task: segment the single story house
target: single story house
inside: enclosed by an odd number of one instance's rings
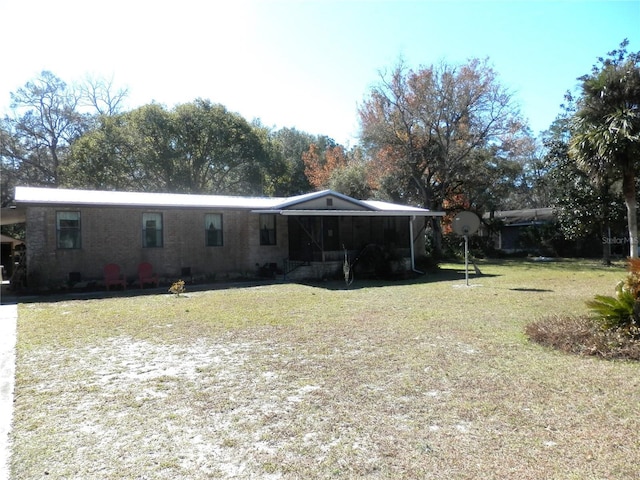
[[[554,209],[550,207],[545,208],[525,209],[516,210],[496,211],[492,213],[485,213],[482,219],[486,222],[491,220],[495,220],[499,221],[497,231],[493,233],[494,247],[499,250],[509,253],[521,251],[525,249],[521,241],[521,237],[527,228],[538,227],[555,221]]]
[[[321,278],[341,271],[345,250],[352,261],[370,245],[393,252],[400,269],[415,270],[415,258],[425,253],[424,231],[428,217],[443,216],[442,212],[378,201],[358,200],[330,190],[282,198],[80,190],[25,187],[17,187],[15,193],[16,208],[23,212],[26,223],[26,267],[29,286],[51,286],[70,280],[102,279],[105,264],[118,264],[131,283],[135,283],[137,267],[142,262],[151,263],[156,273],[168,283],[186,276],[216,279],[252,274],[261,269],[281,273],[290,279]]]

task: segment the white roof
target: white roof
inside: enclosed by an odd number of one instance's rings
[[[322,214],[331,210],[296,210],[295,206],[308,201],[330,195],[343,199],[361,208],[359,215],[376,212],[399,215],[429,215],[442,216],[443,212],[433,212],[421,208],[371,200],[358,200],[330,190],[326,190],[290,197],[253,197],[210,195],[131,192],[24,187],[16,187],[15,200],[17,204],[53,205],[96,206],[165,207],[218,208],[243,209],[284,214]],[[342,210],[342,215],[349,215],[349,211]]]
[[[395,204],[387,202],[372,200],[362,201],[362,202],[377,210],[384,211],[394,211],[401,210],[410,212],[423,213],[430,210],[415,207]]]
[[[282,203],[287,198],[252,197],[159,193],[83,190],[28,187],[16,187],[15,198],[16,203],[24,203],[44,205],[50,204],[55,205],[114,206],[166,207],[242,208],[243,209],[270,208]]]

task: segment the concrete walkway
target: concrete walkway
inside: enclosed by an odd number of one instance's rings
[[[11,428],[13,409],[13,401],[16,357],[15,353],[17,322],[17,304],[2,304],[0,307],[0,480],[9,480],[9,463],[10,459],[9,434]]]

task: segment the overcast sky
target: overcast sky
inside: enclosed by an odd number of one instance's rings
[[[327,135],[342,143],[355,144],[358,130],[357,108],[382,71],[392,68],[401,57],[413,69],[443,61],[456,65],[472,57],[489,58],[502,84],[511,89],[534,133],[545,130],[556,117],[565,91],[577,87],[576,78],[589,72],[592,65],[625,38],[630,39],[629,51],[640,51],[640,0],[492,1],[417,1],[356,0],[346,1],[301,0],[182,0],[178,1],[156,0],[0,0],[0,36],[3,48],[0,76],[0,111],[6,114],[12,93],[47,69],[68,83],[89,75],[114,79],[115,84],[130,89],[128,109],[155,101],[168,107],[206,97],[251,120],[258,117],[267,127],[293,127],[310,133]]]

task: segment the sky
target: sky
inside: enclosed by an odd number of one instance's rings
[[[472,58],[488,58],[501,84],[509,89],[534,135],[546,130],[558,115],[565,91],[577,89],[579,76],[589,73],[597,58],[618,47],[622,39],[629,38],[629,51],[640,51],[640,0],[406,0],[90,0],[0,0],[0,40],[2,47],[0,74],[0,114],[9,113],[10,95],[46,69],[69,84],[88,77],[111,79],[115,86],[128,89],[127,110],[156,101],[168,108],[202,98],[221,104],[252,122],[255,118],[271,128],[294,128],[316,135],[326,135],[347,146],[358,144],[358,108],[384,73],[402,61],[413,70],[442,62],[459,66]]]

